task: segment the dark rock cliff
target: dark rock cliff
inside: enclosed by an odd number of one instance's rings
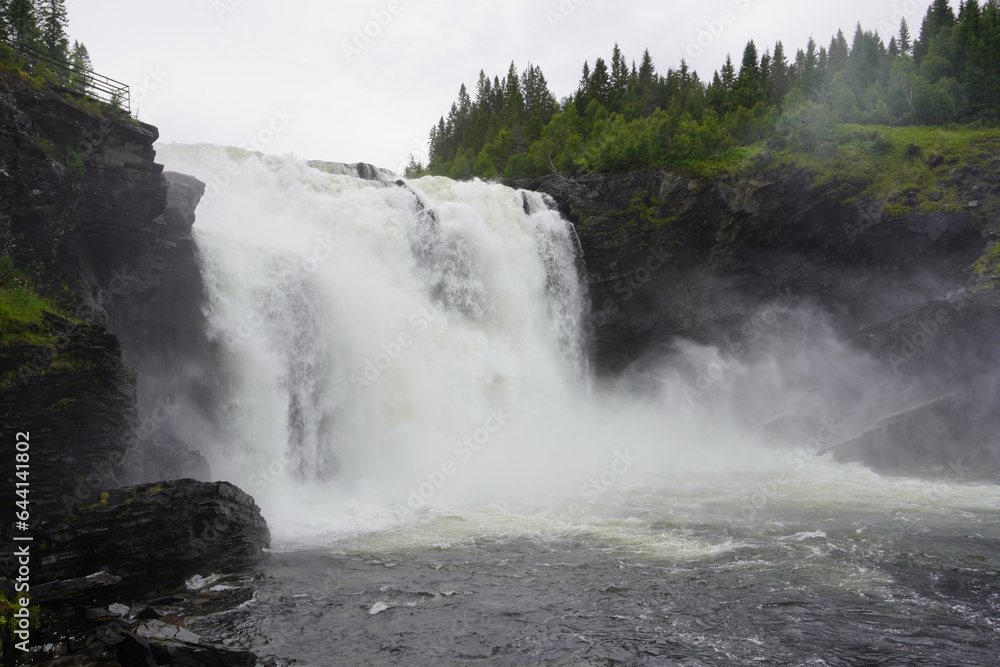
[[[142,248],[156,243],[157,229],[147,224],[162,213],[166,203],[167,183],[161,174],[162,166],[155,163],[152,145],[159,135],[156,128],[128,118],[87,111],[51,92],[38,89],[14,76],[3,76],[0,86],[0,229],[5,251],[22,260],[41,265],[49,278],[73,280],[83,316],[98,325],[108,322],[107,300],[100,298],[114,277],[114,271],[140,253]]]
[[[200,322],[201,285],[190,230],[204,185],[189,176],[163,174],[152,147],[158,135],[156,128],[122,116],[89,110],[13,76],[0,76],[0,252],[31,268],[39,287],[55,294],[79,318],[74,323],[50,317],[44,325],[60,339],[54,346],[6,350],[4,364],[13,381],[0,389],[0,406],[6,406],[3,435],[13,437],[13,430],[34,432],[40,457],[54,467],[37,476],[34,487],[39,500],[40,519],[93,499],[98,490],[123,482],[163,477],[210,476],[204,459],[172,441],[162,405],[170,406],[170,392],[154,393],[149,384],[161,376],[149,364],[170,365],[173,360],[165,349],[178,350],[196,348]]]
[[[816,187],[809,171],[764,168],[751,173],[709,181],[658,171],[566,177],[559,174],[508,184],[547,193],[576,227],[585,259],[593,312],[592,349],[597,367],[607,375],[641,376],[670,354],[687,373],[688,386],[695,388],[710,367],[686,366],[677,349],[690,340],[752,361],[754,352],[791,355],[776,344],[783,329],[797,326],[799,339],[829,338],[838,351],[826,356],[864,365],[867,386],[839,392],[832,370],[815,362],[813,381],[831,385],[819,401],[846,417],[837,457],[865,461],[885,470],[946,471],[960,457],[978,462],[968,476],[995,477],[1000,459],[1000,415],[991,407],[962,411],[950,396],[975,396],[978,406],[996,406],[1000,361],[1000,293],[995,280],[973,274],[973,265],[996,241],[1000,173],[976,173],[963,185],[980,200],[962,212],[883,216],[880,202],[845,203],[830,187]],[[924,419],[933,412],[936,429],[917,429],[920,437],[890,438],[885,424],[895,424],[895,434],[912,432],[899,425],[913,409]],[[768,427],[781,431],[783,418],[775,407],[775,415],[759,415]]]
[[[600,368],[618,372],[658,344],[679,336],[698,338],[720,325],[752,315],[756,308],[783,293],[818,302],[836,315],[836,325],[845,337],[968,285],[972,263],[987,248],[981,223],[964,213],[917,214],[885,219],[873,206],[840,204],[837,197],[813,188],[810,174],[802,169],[704,181],[662,172],[638,172],[620,175],[591,174],[572,179],[556,175],[516,185],[548,193],[576,226],[584,252],[593,304],[595,355]]]
[[[212,478],[208,463],[196,449],[205,442],[197,437],[197,427],[188,429],[178,411],[183,396],[188,405],[211,406],[219,390],[214,384],[219,375],[215,372],[202,309],[204,291],[197,258],[197,250],[191,231],[195,218],[194,212],[206,186],[193,177],[166,171],[167,205],[151,226],[156,231],[155,242],[145,246],[115,271],[109,284],[109,330],[121,340],[124,362],[135,371],[138,403],[139,443],[130,480],[189,477],[206,480]]]
[[[271,536],[251,497],[230,484],[180,480],[110,490],[92,505],[83,507],[48,530],[45,540],[36,544],[33,579],[41,583],[32,586],[33,599],[46,610],[45,622],[35,631],[33,661],[52,660],[65,664],[253,665],[256,661],[252,654],[207,644],[183,627],[182,616],[168,613],[198,590],[225,573],[239,572],[262,559]],[[188,579],[215,575],[199,585],[184,586]],[[201,594],[201,604],[209,601]]]
[[[30,494],[32,525],[50,521],[96,499],[101,491],[117,485],[124,470],[126,458],[136,442],[135,394],[132,375],[122,366],[117,338],[91,325],[73,323],[54,315],[45,315],[45,321],[51,332],[60,336],[57,350],[27,345],[6,349],[0,359],[6,369],[21,373],[16,380],[0,390],[0,413],[3,417],[3,442],[15,443],[15,432],[29,433],[30,453]],[[4,527],[13,519],[14,483],[6,476],[15,469],[13,445],[4,448],[2,460],[6,471],[0,490],[3,495]],[[58,364],[55,357],[57,353],[71,362]]]
[[[32,661],[51,659],[68,664],[254,664],[254,656],[204,644],[175,625],[155,620],[157,613],[112,604],[180,585],[191,575],[246,570],[260,562],[270,537],[254,500],[232,485],[184,480],[121,488],[121,484],[210,474],[206,461],[172,436],[172,387],[153,389],[181,365],[179,351],[202,350],[201,283],[190,229],[204,185],[191,177],[164,173],[153,158],[157,129],[89,102],[65,98],[15,74],[0,71],[0,254],[12,269],[0,277],[9,302],[30,302],[32,292],[44,293],[60,312],[0,320],[0,441],[4,442],[0,483],[0,531],[5,542],[0,567],[8,575],[18,568],[11,537],[30,535],[32,604],[42,604],[33,614]],[[15,441],[31,443],[27,520],[15,525]],[[6,664],[20,658],[5,635],[1,660]],[[5,576],[0,585],[3,600],[12,600],[13,590]],[[30,288],[10,278],[11,272],[30,277]]]
[[[126,459],[136,443],[135,379],[121,362],[119,341],[101,330],[107,323],[110,300],[103,297],[114,270],[153,235],[148,223],[164,210],[167,184],[152,157],[157,129],[127,119],[90,112],[12,75],[0,77],[0,250],[20,265],[32,267],[37,284],[48,292],[60,294],[65,307],[79,315],[75,322],[49,316],[42,326],[58,338],[54,346],[36,346],[29,350],[4,350],[9,381],[0,391],[0,403],[5,409],[2,437],[11,442],[15,431],[31,432],[38,470],[32,481],[37,521],[49,520],[78,504],[91,502],[99,490],[116,485],[127,467]]]

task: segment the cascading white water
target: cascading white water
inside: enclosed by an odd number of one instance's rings
[[[169,168],[193,174],[208,183],[195,228],[209,300],[210,337],[219,343],[231,388],[226,409],[228,441],[206,454],[216,474],[243,483],[267,510],[288,506],[301,519],[302,507],[338,497],[365,498],[382,505],[407,507],[412,490],[438,482],[444,465],[449,489],[434,484],[435,497],[458,488],[476,495],[485,488],[475,474],[446,474],[484,449],[506,448],[508,470],[537,457],[538,431],[527,439],[527,423],[547,422],[557,429],[573,393],[586,389],[583,328],[588,303],[578,270],[577,242],[571,226],[536,193],[516,191],[497,185],[429,177],[401,188],[323,172],[292,158],[262,157],[242,151],[209,146],[167,146],[159,151]],[[549,450],[563,452],[562,438],[550,432]],[[492,476],[495,487],[524,487]],[[512,477],[545,478],[537,472]]]
[[[383,519],[398,519],[400,510],[459,498],[472,502],[563,498],[578,501],[581,481],[612,464],[621,443],[656,445],[643,464],[670,453],[663,440],[683,440],[683,423],[663,415],[637,426],[636,415],[615,408],[610,398],[588,399],[584,330],[588,305],[579,270],[578,244],[571,226],[537,194],[485,183],[427,177],[400,187],[327,173],[292,158],[263,157],[243,151],[210,146],[166,146],[158,154],[169,168],[194,175],[210,184],[198,209],[195,231],[207,286],[210,335],[219,344],[230,390],[225,409],[224,441],[206,453],[215,475],[243,485],[280,526],[305,523],[324,531],[345,514],[358,513],[357,524],[378,526],[370,508],[385,508]]]

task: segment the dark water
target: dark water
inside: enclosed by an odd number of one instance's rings
[[[1000,665],[1000,516],[997,487],[884,480],[868,473],[825,481],[814,479],[776,497],[749,516],[732,511],[732,501],[747,489],[697,484],[678,489],[630,489],[591,515],[571,519],[541,512],[519,514],[492,508],[426,515],[415,525],[360,536],[332,538],[326,546],[274,552],[261,580],[242,583],[254,591],[252,600],[235,610],[203,618],[190,625],[207,636],[226,637],[284,665]]]

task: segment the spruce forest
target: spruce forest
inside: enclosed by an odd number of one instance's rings
[[[611,172],[661,166],[696,172],[736,163],[755,151],[788,150],[817,153],[837,124],[892,126],[944,125],[995,126],[1000,116],[1000,0],[960,2],[957,13],[946,0],[933,0],[915,36],[904,19],[894,35],[882,35],[858,25],[850,41],[841,30],[823,47],[810,38],[806,47],[788,55],[781,41],[762,51],[751,39],[738,65],[730,58],[705,82],[683,62],[661,75],[647,50],[631,66],[616,44],[609,63],[600,57],[584,64],[577,91],[559,102],[550,90],[540,67],[530,64],[519,74],[513,62],[503,78],[480,72],[473,99],[464,83],[449,112],[430,130],[429,165],[411,160],[407,175],[435,174],[458,178],[520,178],[552,173]]]

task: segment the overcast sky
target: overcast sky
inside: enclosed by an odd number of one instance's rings
[[[616,41],[631,63],[648,47],[659,72],[678,65],[681,56],[705,79],[720,66],[728,52],[738,62],[747,40],[753,38],[761,51],[782,39],[791,59],[811,35],[824,46],[839,27],[850,37],[857,22],[886,36],[905,15],[915,35],[930,0],[841,0],[833,3],[778,0],[701,0],[693,3],[670,0],[518,0],[496,1],[362,0],[350,2],[319,0],[67,0],[70,36],[87,44],[96,71],[129,84],[139,119],[160,127],[161,141],[242,145],[252,137],[265,152],[341,162],[365,161],[398,171],[411,152],[421,157],[431,125],[447,112],[463,81],[473,96],[479,70],[502,77],[512,59],[520,72],[530,62],[541,67],[557,99],[575,91],[583,61],[609,56]]]

